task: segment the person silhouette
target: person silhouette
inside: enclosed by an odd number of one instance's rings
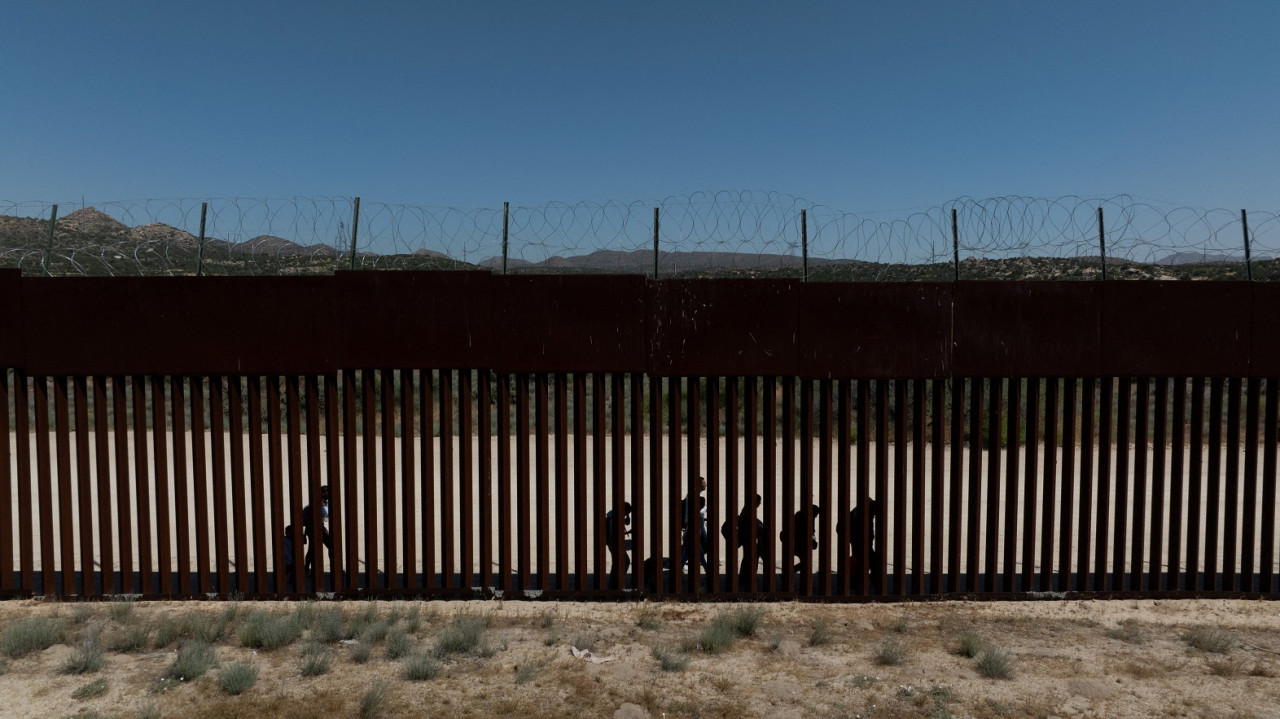
[[[861,506],[854,507],[849,514],[847,541],[851,552],[847,558],[850,575],[856,581],[857,577],[871,573],[873,580],[878,577],[882,559],[877,540],[877,527],[880,504],[873,498],[869,498],[868,503],[869,512],[864,512]],[[868,559],[866,564],[863,563],[863,541],[864,527],[866,527],[868,543],[867,548]],[[844,521],[840,519],[835,527],[838,534],[842,529]]]
[[[804,538],[807,534],[812,549],[816,549],[818,545],[816,538],[816,523],[821,511],[820,507],[816,505],[811,505],[811,520],[806,532],[805,510],[803,509],[795,513],[792,524],[784,527],[778,536],[783,548],[782,557],[792,557],[796,560],[791,570],[793,574],[809,568],[804,565],[804,550],[803,546]]]
[[[624,502],[621,521],[612,509],[606,513],[603,524],[605,545],[609,553],[610,559],[608,576],[610,586],[616,588],[615,570],[617,566],[617,558],[615,558],[614,553],[620,537],[625,537],[631,534],[632,505],[628,502]],[[625,540],[621,553],[622,567],[622,573],[624,578],[630,567],[630,559]]]
[[[693,540],[694,523],[696,522],[699,534],[700,544],[701,564],[705,570],[708,566],[708,558],[706,520],[706,501],[702,494],[707,489],[707,482],[705,477],[699,477],[699,488],[696,500],[688,494],[682,501],[682,543],[681,566],[687,566],[689,562],[689,555]],[[697,508],[695,517],[694,512],[695,503]]]
[[[764,560],[766,541],[764,522],[759,519],[758,512],[762,504],[762,497],[758,492],[755,496],[754,508],[745,504],[737,519],[737,546],[743,549],[738,572],[738,586],[740,591],[753,591],[755,587],[755,574],[758,563]],[[722,524],[721,533],[727,543],[730,539],[729,526],[727,521]],[[750,527],[753,520],[756,528],[756,540],[753,546],[750,541]]]
[[[328,528],[330,493],[329,485],[323,485],[319,492],[319,500],[317,504],[304,506],[302,513],[302,522],[303,542],[307,544],[312,532],[312,527],[318,525],[321,532],[321,543],[332,553],[332,537]],[[315,544],[309,544],[304,561],[304,570],[308,575],[311,573],[314,562]]]

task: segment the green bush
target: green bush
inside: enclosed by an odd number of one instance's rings
[[[740,607],[729,614],[729,621],[738,635],[745,638],[755,636],[765,616],[765,610],[760,607]]]
[[[221,640],[228,629],[229,622],[225,617],[216,617],[200,612],[192,612],[187,615],[184,621],[184,636],[191,637],[210,644],[215,644]]]
[[[318,613],[311,625],[311,638],[322,643],[331,644],[343,638],[343,626],[341,610],[334,608],[329,608]]]
[[[655,608],[649,607],[644,607],[639,610],[637,621],[637,625],[641,628],[647,631],[655,631],[661,628],[662,624],[660,614]]]
[[[358,714],[361,719],[376,719],[383,715],[387,698],[387,685],[385,681],[379,680],[372,684],[362,697]]]
[[[405,659],[402,663],[402,677],[410,681],[423,681],[436,678],[443,669],[443,665],[434,657],[428,654],[416,653]]]
[[[823,619],[816,619],[810,625],[810,635],[808,641],[808,645],[812,647],[824,646],[832,643],[834,638],[830,631],[828,622]]]
[[[303,651],[300,670],[303,677],[319,676],[328,673],[332,666],[332,653],[326,646],[318,644],[308,644]]]
[[[533,680],[541,671],[544,667],[543,662],[527,662],[519,666],[516,670],[515,679],[517,684],[525,684]]]
[[[105,665],[105,653],[100,643],[96,637],[90,637],[76,647],[59,668],[59,673],[80,675],[94,673],[100,670]]]
[[[652,651],[652,656],[657,659],[662,670],[668,672],[684,671],[690,663],[690,656],[683,652],[674,652],[663,646],[655,646]]]
[[[130,625],[112,635],[108,642],[108,646],[111,651],[125,653],[140,651],[146,647],[150,634],[150,627],[145,625]]]
[[[65,640],[66,632],[65,625],[62,621],[45,617],[31,617],[17,620],[0,632],[0,654],[14,659],[23,657],[34,652],[41,651]]]
[[[875,654],[874,659],[878,665],[887,666],[898,666],[904,664],[907,658],[907,652],[906,648],[902,643],[895,640],[887,640],[880,645]]]
[[[482,618],[471,616],[460,616],[444,627],[437,636],[433,654],[437,658],[443,658],[455,654],[465,654],[474,653],[479,646],[487,624]]]
[[[1012,657],[1002,649],[992,647],[983,650],[977,655],[976,664],[979,673],[984,677],[996,679],[1009,679],[1012,675]]]
[[[1140,623],[1132,619],[1125,619],[1116,627],[1110,629],[1107,633],[1109,637],[1132,644],[1143,644],[1146,640],[1146,636]]]
[[[217,665],[216,655],[213,647],[205,642],[193,639],[187,639],[180,647],[176,658],[167,673],[166,678],[177,681],[190,681],[198,678]]]
[[[739,638],[739,633],[730,617],[722,615],[714,620],[711,625],[703,629],[698,637],[697,646],[708,653],[718,654],[730,648]]]
[[[159,707],[154,700],[147,699],[137,702],[135,712],[134,719],[161,719],[162,715]]]
[[[421,628],[422,621],[421,610],[421,605],[414,603],[407,611],[405,617],[406,630],[411,634],[416,634]]]
[[[106,678],[100,678],[79,687],[72,692],[72,698],[79,700],[86,700],[100,696],[106,693],[108,688],[108,684]]]
[[[280,614],[269,614],[263,611],[255,611],[239,628],[239,638],[243,646],[270,650],[289,645],[300,638],[303,628],[296,615]]]
[[[318,610],[314,601],[306,601],[298,604],[295,608],[293,615],[295,622],[304,630],[310,628],[313,624],[318,614]]]
[[[350,650],[352,661],[358,664],[364,664],[370,659],[373,646],[367,642],[362,640],[355,640],[350,646]]]
[[[399,659],[409,654],[412,649],[412,641],[406,632],[402,630],[394,630],[389,635],[387,640],[386,653],[387,658],[393,660]]]
[[[251,688],[256,683],[259,673],[258,667],[251,663],[237,662],[225,666],[220,669],[218,675],[218,684],[224,692],[231,695],[239,695]]]
[[[366,628],[362,635],[365,640],[375,644],[384,640],[388,635],[392,626],[392,622],[387,619],[380,619],[366,625]]]
[[[971,658],[975,657],[986,647],[986,643],[978,633],[972,630],[966,630],[959,635],[956,653],[964,657]]]
[[[1234,634],[1217,627],[1195,627],[1182,636],[1189,646],[1199,650],[1213,653],[1226,654],[1232,650],[1237,642]]]
[[[165,648],[187,635],[188,628],[185,624],[171,617],[166,616],[157,621],[152,645],[159,650]]]
[[[131,621],[134,614],[135,602],[131,599],[115,599],[110,602],[109,616],[113,622],[120,623],[127,623]]]

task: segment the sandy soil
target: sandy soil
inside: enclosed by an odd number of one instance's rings
[[[412,682],[402,676],[408,659],[387,659],[388,639],[376,643],[368,663],[355,663],[349,645],[327,644],[333,662],[328,674],[305,678],[300,671],[307,639],[270,651],[242,647],[237,630],[254,611],[296,613],[295,604],[143,603],[127,613],[108,603],[64,604],[34,601],[0,602],[0,638],[25,617],[56,617],[68,631],[64,643],[0,663],[0,716],[13,719],[76,716],[228,718],[270,716],[276,719],[358,716],[369,687],[384,681],[385,699],[375,717],[833,717],[1280,717],[1280,602],[1224,600],[998,603],[965,602],[838,606],[787,603],[751,605],[474,602],[311,603],[302,611],[316,633],[316,614],[338,607],[348,628],[371,612],[408,634],[413,652],[427,651],[459,613],[487,617],[491,656],[456,655],[444,661],[440,677]],[[155,647],[156,628],[164,620],[212,625],[231,610],[237,615],[214,648],[221,667],[193,680],[161,681],[175,660],[177,643]],[[694,648],[684,671],[663,671],[652,649],[692,643],[719,612],[758,607],[764,613],[757,632],[716,655]],[[70,657],[92,635],[108,646],[128,630],[151,626],[152,643],[130,654],[108,650],[102,670],[82,675],[60,673]],[[977,661],[956,652],[965,629],[1012,656],[1010,679],[984,678]],[[220,690],[219,672],[233,662],[250,662],[260,670],[256,685],[237,697]],[[1233,640],[1225,654],[1193,648],[1183,637],[1197,628],[1210,628]],[[609,662],[597,664],[572,656],[572,645],[589,645]],[[78,700],[72,694],[102,679],[102,694]],[[901,648],[902,664],[881,664],[895,646]],[[810,642],[821,627],[828,641]]]

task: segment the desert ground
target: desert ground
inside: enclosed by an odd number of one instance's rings
[[[1280,708],[1280,602],[1188,599],[982,603],[936,602],[877,605],[503,602],[93,602],[13,601],[0,603],[0,717],[115,717],[119,719],[270,717],[278,719],[325,717],[732,717],[853,719],[859,717],[1278,717]]]

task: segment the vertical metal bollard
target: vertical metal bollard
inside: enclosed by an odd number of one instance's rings
[[[1107,280],[1104,221],[1103,208],[1099,207],[1097,211],[1099,239],[1100,255],[1102,280]]]
[[[954,278],[957,283],[960,278],[960,266],[958,244],[958,234],[957,211],[954,207],[951,211],[951,225],[953,240],[953,250]]]
[[[199,277],[203,275],[203,255],[205,246],[206,230],[207,202],[203,202],[201,211],[198,243],[197,269],[196,276]]]
[[[360,197],[355,197],[353,205],[353,215],[349,269],[355,270],[359,215],[360,205]]]
[[[655,280],[659,275],[659,208],[655,207],[653,215],[653,252],[654,270],[653,274]]]
[[[509,225],[509,202],[504,202],[503,207],[502,251],[502,274],[507,275],[508,259]]]
[[[802,208],[801,215],[802,255],[802,281],[807,282],[809,277],[808,266],[807,224],[807,211]]]
[[[50,259],[54,241],[58,205],[54,204],[51,209],[51,213],[49,223],[49,237],[47,246],[42,263],[42,267],[45,277],[51,276],[50,269]]]
[[[1249,236],[1247,217],[1247,213],[1245,209],[1241,209],[1241,217],[1245,256],[1246,272],[1247,280],[1252,282],[1251,255],[1251,248]]]

